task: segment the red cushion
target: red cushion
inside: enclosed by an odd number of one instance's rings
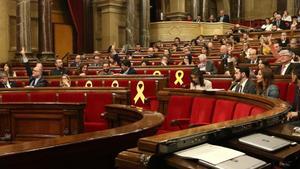
[[[197,97],[193,99],[192,112],[190,120],[190,124],[208,124],[211,122],[212,114],[214,109],[215,103],[215,99],[213,98],[207,98]]]
[[[286,82],[277,82],[273,83],[277,86],[278,86],[280,96],[279,97],[280,99],[285,100],[286,100],[287,96],[288,87],[288,83]]]
[[[64,93],[59,93],[58,100],[60,102],[85,102],[85,93],[81,92],[62,92]]]
[[[80,87],[85,87],[87,80],[78,80],[77,86]]]
[[[233,111],[235,107],[236,103],[235,101],[229,100],[223,100],[219,99],[221,100],[217,100],[215,106],[213,116],[212,123],[222,122],[224,121],[231,120],[233,116]]]
[[[260,107],[254,107],[251,112],[250,114],[253,115],[255,115],[265,112],[266,110]]]
[[[29,98],[27,94],[28,93],[22,92],[18,93],[3,93],[2,96],[2,102],[29,102]]]
[[[50,87],[59,87],[60,85],[60,81],[57,81],[55,80],[50,82]]]
[[[287,92],[287,96],[286,101],[290,103],[291,104],[295,103],[294,102],[295,95],[296,91],[296,85],[294,83],[290,83],[292,84],[289,84]]]
[[[221,89],[228,90],[231,84],[231,81],[229,80],[211,80],[212,84],[212,88],[217,89]]]
[[[107,104],[112,104],[112,93],[99,93],[89,92],[91,93],[87,93],[87,103],[85,111],[85,122],[103,122],[104,119],[103,119],[101,115],[104,111],[104,106]]]
[[[144,104],[141,99],[138,99],[136,103],[135,102],[134,98],[135,98],[138,92],[137,91],[137,86],[139,82],[139,80],[132,80],[131,83],[131,104],[137,106],[142,107],[146,107],[144,106],[150,107],[150,103],[145,101]],[[143,95],[147,98],[156,96],[157,91],[156,88],[156,84],[155,80],[145,80],[141,81],[144,83],[144,88]]]
[[[176,126],[172,126],[170,125],[171,121],[175,119],[190,118],[191,112],[191,107],[193,99],[191,96],[171,96],[168,105],[168,110],[166,115],[165,116],[165,120],[161,129],[171,131],[178,130],[180,129]]]
[[[56,102],[57,100],[56,93],[52,92],[34,92],[30,93],[30,96],[31,102]]]
[[[249,116],[253,106],[245,103],[237,103],[235,107],[235,109],[233,115],[233,119],[238,119],[240,118]]]
[[[178,71],[181,71],[179,70],[171,70],[170,72],[169,83],[168,87],[173,88],[181,88],[186,86],[190,84],[190,79],[191,69],[182,69],[183,73],[184,73],[182,78],[181,79],[183,83],[182,84],[178,83],[175,84],[176,80],[177,80],[176,75]],[[180,76],[180,74],[177,75]]]

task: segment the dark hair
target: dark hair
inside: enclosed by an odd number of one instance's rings
[[[120,67],[121,63],[121,60],[118,54],[114,54],[113,56],[112,54],[112,58],[114,62],[116,62]]]
[[[295,75],[298,80],[300,80],[300,65],[299,64],[295,64],[297,65],[294,65],[294,67],[292,71],[294,75]]]
[[[185,55],[184,58],[187,57],[189,64],[192,64],[192,55],[188,54],[190,55]],[[183,63],[184,63],[184,62],[183,61]]]
[[[268,68],[267,68],[260,70],[262,75],[263,81],[264,82],[257,83],[257,94],[261,95],[265,94],[266,91],[268,87],[272,84],[273,84],[274,76],[272,69]]]
[[[14,72],[13,74],[12,65],[11,63],[5,63],[4,66],[7,65],[9,68],[8,72],[5,72],[8,76],[13,76]],[[4,72],[4,67],[3,66],[3,70]]]
[[[180,43],[181,41],[182,40],[178,37],[175,37],[174,40],[175,42],[176,38]]]
[[[250,72],[250,71],[249,67],[241,67],[237,66],[236,69],[239,69],[241,73],[245,73],[246,77],[249,78]]]
[[[108,53],[110,53],[112,48],[112,45],[110,45],[107,50]]]
[[[82,70],[85,65],[86,65],[88,69],[89,64],[87,63],[81,63],[77,69],[76,72],[78,75],[85,72],[82,71]]]
[[[204,72],[199,70],[199,68],[194,68],[191,73],[191,75],[196,75],[194,76],[198,77],[200,87],[201,86],[205,86],[204,81],[203,73],[204,74],[206,73]],[[196,86],[197,85],[193,80],[192,83]]]
[[[266,59],[261,59],[261,63],[264,65],[266,66],[264,67],[270,68],[270,64],[268,60]]]
[[[122,61],[122,65],[129,67],[131,67],[131,63],[130,60],[125,59],[125,60]]]

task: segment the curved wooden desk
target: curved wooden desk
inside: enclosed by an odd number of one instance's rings
[[[180,150],[207,142],[216,142],[229,139],[236,136],[250,132],[257,131],[272,126],[276,125],[282,122],[286,114],[290,109],[290,105],[278,99],[271,99],[254,95],[242,94],[220,91],[217,92],[213,91],[199,91],[176,89],[166,89],[159,92],[158,97],[160,104],[160,112],[166,112],[169,99],[173,95],[201,97],[210,97],[220,99],[234,100],[238,102],[248,103],[254,105],[265,108],[267,111],[261,114],[250,116],[235,120],[226,121],[208,125],[173,132],[144,138],[139,140],[137,149],[132,149],[120,153],[116,159],[117,166],[124,169],[139,168],[167,168],[171,166],[177,168],[202,168],[197,163],[193,164],[184,160],[180,160],[173,156],[169,156],[174,152]]]
[[[114,164],[114,159],[119,152],[131,147],[135,147],[139,138],[151,135],[155,133],[158,126],[162,123],[164,118],[160,113],[147,111],[142,110],[123,105],[107,105],[106,107],[107,117],[114,128],[102,131],[81,134],[37,141],[28,142],[4,146],[0,146],[0,164],[1,168],[8,168],[13,169],[24,168],[37,169],[43,168],[47,169],[60,168],[113,168]]]

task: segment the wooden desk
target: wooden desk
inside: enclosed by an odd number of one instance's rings
[[[1,139],[10,140],[34,140],[44,138],[51,138],[59,136],[70,135],[78,134],[83,132],[83,110],[85,107],[85,103],[55,103],[50,102],[46,103],[1,103],[0,116],[0,130],[5,137]]]
[[[289,140],[299,142],[300,144],[300,137],[298,136],[296,136],[292,135],[293,131],[293,129],[295,126],[291,124],[281,124],[283,125],[279,125],[269,128],[265,129],[265,131],[267,134],[276,136],[284,138]]]

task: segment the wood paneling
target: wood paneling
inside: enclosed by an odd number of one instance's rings
[[[73,29],[71,25],[65,24],[54,24],[54,50],[57,56],[58,54],[59,58],[61,58],[68,52],[73,53]]]

